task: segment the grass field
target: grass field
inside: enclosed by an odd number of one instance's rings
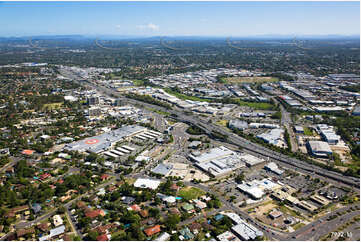
[[[305,226],[305,224],[301,222],[299,223],[298,223],[292,226],[294,230],[296,230],[304,226]]]
[[[48,104],[44,104],[42,108],[44,110],[51,110],[60,108],[63,104],[62,102],[58,103],[54,103]]]
[[[132,80],[133,84],[136,86],[143,86],[144,85],[144,81],[142,80]]]
[[[182,188],[177,195],[187,200],[195,199],[205,194],[205,192],[197,188],[193,187],[184,187],[186,188]]]
[[[275,82],[279,81],[279,79],[274,77],[226,77],[228,78],[224,78],[225,82],[231,84],[251,83],[255,83],[270,82]]]
[[[278,207],[281,212],[285,214],[288,214],[294,217],[299,217],[297,218],[303,219],[303,217],[298,215],[296,212],[290,209],[283,205]]]
[[[313,136],[313,134],[312,130],[307,127],[304,127],[304,134],[307,136]]]
[[[161,115],[167,116],[171,115],[171,113],[159,110],[152,108],[146,108],[147,110],[157,113]]]
[[[216,122],[216,124],[226,127],[227,127],[228,121],[226,120],[220,120]]]
[[[241,101],[238,102],[240,106],[247,106],[255,109],[262,110],[272,110],[276,107],[272,105],[273,104],[262,102],[249,102],[239,100]]]
[[[205,99],[193,96],[189,96],[175,91],[173,91],[167,88],[165,89],[164,89],[167,93],[175,96],[180,99],[185,100],[200,101],[204,101],[209,102],[209,100],[207,99]]]

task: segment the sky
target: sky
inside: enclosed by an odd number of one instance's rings
[[[17,36],[46,35],[70,35],[74,34],[87,35],[112,35],[135,36],[245,36],[268,35],[328,35],[332,34],[343,35],[360,35],[360,2],[346,2],[341,2],[0,2],[0,36],[4,37]]]

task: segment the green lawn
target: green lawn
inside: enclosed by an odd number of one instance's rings
[[[216,122],[216,124],[226,127],[227,127],[228,121],[229,120],[220,120]]]
[[[195,199],[205,194],[205,192],[197,188],[193,187],[187,187],[183,188],[179,191],[178,196],[184,198],[186,200],[190,200]]]
[[[225,83],[235,84],[246,83],[256,83],[271,82],[275,82],[279,81],[279,79],[275,77],[228,77],[226,78],[222,78],[222,81]]]
[[[292,226],[294,230],[296,230],[304,226],[305,226],[305,224],[301,222],[299,223],[298,223]]]
[[[201,97],[190,96],[174,91],[168,88],[167,88],[165,89],[164,89],[167,93],[175,96],[180,99],[185,100],[200,101],[204,101],[208,102],[211,100],[200,98]]]
[[[146,108],[147,110],[160,114],[160,115],[169,116],[171,115],[171,113],[159,110],[152,108]]]
[[[240,106],[247,106],[255,109],[262,110],[272,110],[276,107],[275,106],[269,103],[261,102],[248,102],[239,100],[239,102],[238,102]]]
[[[61,101],[60,103],[56,103],[44,104],[42,109],[45,110],[51,110],[60,108],[63,104]]]
[[[144,81],[142,80],[132,80],[133,84],[136,86],[143,86],[144,85]]]
[[[313,133],[311,129],[307,127],[304,127],[304,134],[308,136],[313,136]]]
[[[288,214],[294,217],[303,218],[300,216],[294,211],[290,209],[283,205],[281,206],[279,206],[280,211],[285,214]]]

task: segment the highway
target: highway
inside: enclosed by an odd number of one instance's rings
[[[311,223],[306,225],[292,233],[289,234],[286,239],[289,240],[313,240],[317,241],[323,236],[334,230],[344,223],[345,223],[360,213],[360,210],[356,210],[346,214],[339,216],[333,220],[327,221],[327,218],[338,213],[342,213],[355,206],[356,205],[348,205],[348,206],[341,208],[331,212],[324,216],[316,220]]]
[[[210,134],[215,131],[227,136],[227,142],[238,146],[254,154],[265,159],[269,159],[277,162],[292,169],[321,177],[326,178],[326,180],[336,182],[336,184],[343,184],[359,191],[360,183],[360,178],[349,177],[339,173],[325,169],[321,167],[307,163],[307,162],[296,159],[271,150],[260,145],[249,141],[227,130],[223,129],[223,127],[209,123],[198,116],[188,115],[183,112],[185,111],[174,109],[170,110],[159,106],[146,103],[136,100],[127,98],[121,95],[116,91],[102,86],[96,85],[89,81],[83,79],[75,74],[68,71],[62,71],[62,75],[79,82],[81,84],[90,86],[99,91],[107,95],[120,98],[124,101],[130,104],[148,106],[149,108],[153,108],[176,115],[173,117],[181,122],[198,126],[208,134]]]

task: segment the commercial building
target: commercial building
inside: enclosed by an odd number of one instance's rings
[[[236,152],[234,152],[225,147],[221,146],[209,150],[206,152],[200,155],[195,155],[194,153],[189,155],[189,158],[195,162],[200,163],[208,162],[210,161],[219,159],[227,157],[232,155]]]
[[[63,225],[58,227],[57,227],[51,230],[50,231],[49,235],[43,236],[39,238],[39,241],[48,241],[52,239],[53,237],[63,234],[65,231],[65,226]]]
[[[169,233],[165,232],[163,232],[160,236],[155,239],[155,241],[168,241],[170,239],[171,235]]]
[[[254,180],[250,182],[244,182],[236,187],[243,192],[247,194],[251,197],[258,200],[259,199],[261,199],[265,194],[265,192],[266,190],[271,191],[275,189],[280,188],[280,185],[271,181],[272,180],[266,179],[262,179],[264,180]]]
[[[236,235],[229,231],[227,231],[217,236],[217,239],[220,241],[240,241],[240,240]]]
[[[329,74],[328,77],[333,80],[338,81],[360,81],[360,76],[355,74]]]
[[[295,133],[302,134],[304,134],[304,128],[301,126],[294,126]]]
[[[315,202],[323,206],[325,206],[329,204],[330,202],[329,200],[316,194],[312,196],[311,195],[310,199]]]
[[[277,164],[273,162],[271,162],[267,164],[264,167],[265,170],[268,170],[273,172],[277,174],[278,175],[282,175],[284,171],[278,168]]]
[[[232,232],[236,235],[242,240],[246,240],[246,241],[250,240],[254,240],[258,237],[259,237],[263,236],[263,232],[258,229],[252,225],[249,224],[242,220],[242,222],[236,225],[231,228]]]
[[[146,131],[148,129],[142,126],[132,125],[124,126],[121,128],[104,133],[100,135],[91,137],[83,140],[78,141],[65,145],[63,149],[66,150],[84,152],[90,152],[99,153],[107,150],[118,142]]]
[[[262,123],[250,123],[249,126],[251,128],[264,128],[275,129],[279,129],[280,127],[280,126],[276,124]]]
[[[98,105],[100,102],[100,98],[97,96],[91,96],[93,97],[88,97],[87,100],[88,105]]]
[[[169,164],[164,164],[162,163],[158,165],[153,169],[150,171],[153,173],[161,175],[166,176],[170,173],[173,167],[173,165]]]
[[[273,129],[268,132],[257,135],[257,138],[259,138],[263,140],[268,143],[275,145],[279,145],[282,141],[283,143],[283,135],[284,131],[285,130],[276,128],[277,129]]]
[[[314,107],[315,111],[320,112],[334,112],[346,110],[344,108],[337,106],[328,107],[320,106],[316,106],[318,107]]]
[[[332,155],[332,151],[328,143],[327,142],[319,141],[308,141],[307,146],[311,154],[317,157],[326,158],[330,155]]]
[[[356,106],[352,112],[352,115],[356,116],[360,116],[360,105],[359,105],[357,106]]]
[[[319,134],[320,134],[324,141],[331,145],[335,145],[340,141],[341,137],[335,133],[334,128],[333,126],[329,126],[325,124],[318,124],[317,126],[317,130]]]
[[[195,166],[208,173],[215,177],[219,177],[227,175],[234,170],[245,166],[245,163],[241,159],[239,154],[225,147],[221,146],[220,147],[214,148],[202,154],[194,152],[188,156],[194,163],[195,161]]]
[[[248,128],[248,123],[245,121],[237,120],[237,119],[235,120],[230,120],[229,123],[229,127],[232,129],[236,129],[243,130]]]
[[[193,142],[189,143],[188,148],[195,149],[199,147],[202,143],[201,141],[191,141]]]
[[[305,201],[301,201],[296,205],[310,212],[312,212],[318,209],[317,207]]]
[[[57,227],[63,224],[63,221],[60,215],[54,215],[53,218],[53,224]]]
[[[242,154],[240,157],[241,160],[246,163],[247,166],[250,167],[256,165],[257,165],[264,162],[265,160],[261,158],[259,158],[250,154]]]
[[[148,179],[143,178],[138,178],[134,184],[134,187],[141,188],[148,188],[153,190],[157,189],[160,184],[160,180]]]

